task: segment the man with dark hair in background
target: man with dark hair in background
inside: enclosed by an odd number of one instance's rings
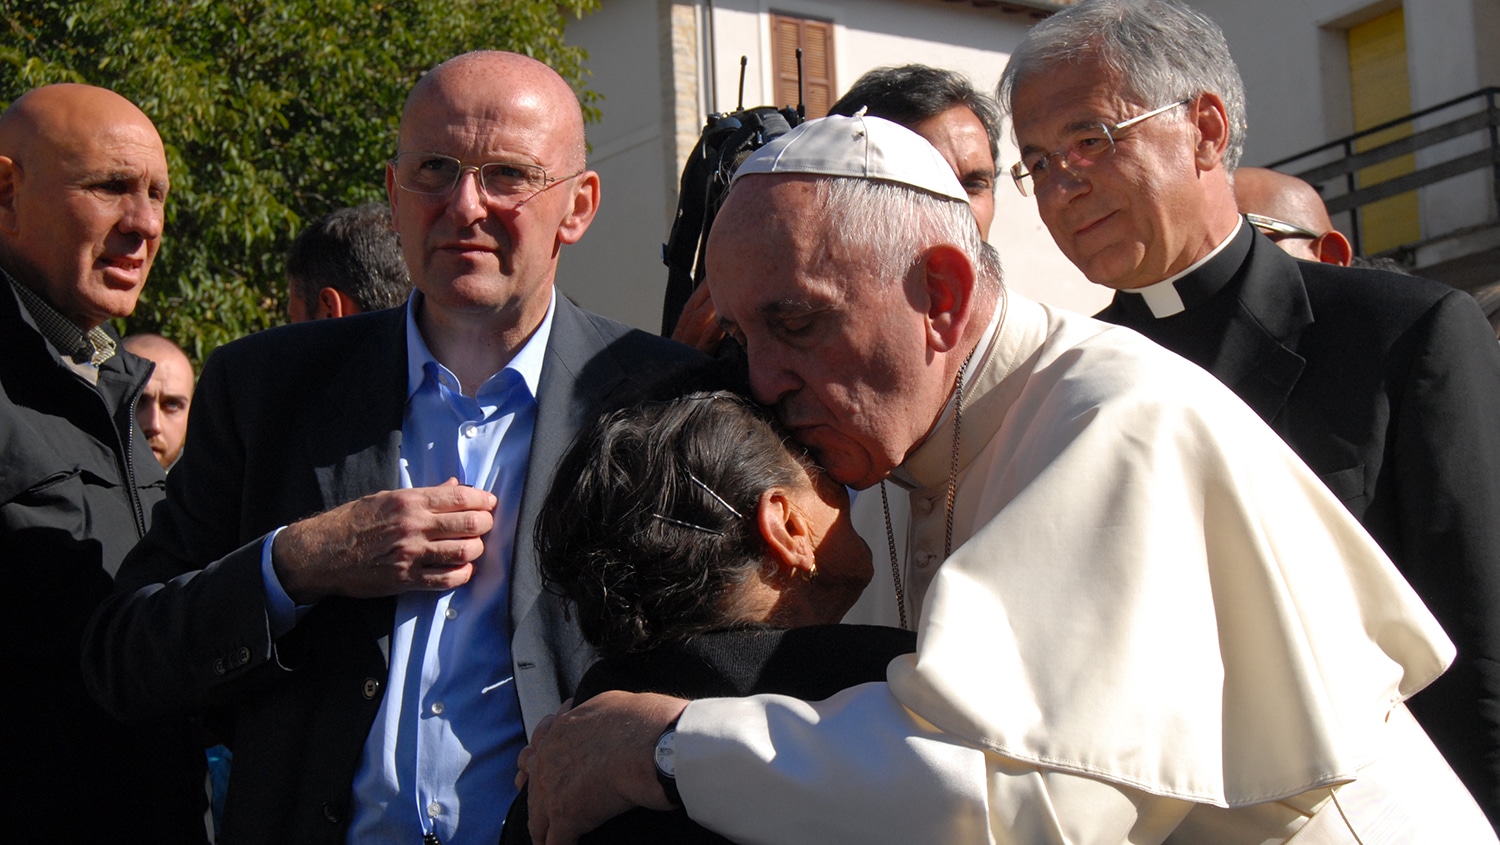
[[[309,225],[293,241],[287,254],[288,316],[291,322],[338,317],[397,306],[404,302],[412,286],[391,221],[390,209],[383,204],[369,203],[332,212]]]
[[[963,73],[919,64],[877,68],[864,74],[830,109],[829,114],[851,116],[862,107],[868,114],[904,125],[931,142],[953,169],[966,193],[983,238],[987,238],[995,214],[994,193],[1000,126],[998,107],[989,96],[976,90]]]

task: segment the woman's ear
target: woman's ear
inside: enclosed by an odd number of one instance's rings
[[[793,574],[809,574],[816,571],[815,551],[808,521],[792,501],[786,489],[778,487],[773,487],[762,493],[757,506],[757,526],[773,558],[780,565],[793,570]]]

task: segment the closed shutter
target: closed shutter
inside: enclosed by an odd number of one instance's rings
[[[773,71],[775,80],[774,104],[778,106],[796,105],[799,101],[796,50],[802,48],[802,89],[807,118],[824,117],[835,98],[835,91],[832,22],[772,13],[771,18]]]

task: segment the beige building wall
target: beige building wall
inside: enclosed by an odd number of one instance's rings
[[[599,216],[583,241],[562,253],[559,287],[582,306],[648,330],[659,330],[666,273],[659,256],[676,206],[676,188],[683,164],[710,110],[729,111],[736,107],[740,55],[749,57],[743,102],[749,106],[767,105],[771,85],[769,13],[773,12],[824,19],[834,23],[836,85],[840,93],[867,70],[877,66],[918,62],[963,71],[983,90],[992,90],[1010,52],[1036,18],[1029,15],[943,0],[678,0],[604,0],[599,12],[569,24],[567,40],[589,50],[593,89],[603,95],[601,122],[590,125],[591,165],[601,173],[603,199]],[[1004,261],[1007,283],[1025,296],[1090,314],[1108,302],[1109,292],[1088,283],[1057,249],[1038,218],[1033,200],[1021,197],[1007,177],[997,183],[997,217],[990,237]],[[1002,143],[1000,167],[1002,173],[1017,156],[1008,136]]]
[[[1494,45],[1500,42],[1500,4],[1493,0],[1309,0],[1188,0],[1223,27],[1247,88],[1249,127],[1244,164],[1259,165],[1298,153],[1352,132],[1349,59],[1345,33],[1351,27],[1404,4],[1412,113],[1488,86],[1500,85],[1500,63]],[[1443,237],[1498,222],[1491,176],[1481,170],[1422,189],[1418,201],[1422,238],[1439,240],[1420,251],[1416,265],[1420,268],[1492,246],[1496,229],[1476,237]],[[1418,168],[1482,147],[1477,135],[1417,153]],[[1452,111],[1432,116],[1417,125],[1418,130],[1453,120],[1460,112]],[[1334,220],[1342,229],[1349,225],[1346,218]]]

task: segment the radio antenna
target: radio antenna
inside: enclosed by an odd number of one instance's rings
[[[747,57],[742,55],[740,61],[740,70],[738,88],[738,94],[737,111],[743,111],[745,79],[747,63]]]
[[[800,119],[805,119],[806,115],[806,111],[804,102],[803,81],[803,52],[802,48],[798,47],[796,53],[798,100],[796,110],[797,114]]]

